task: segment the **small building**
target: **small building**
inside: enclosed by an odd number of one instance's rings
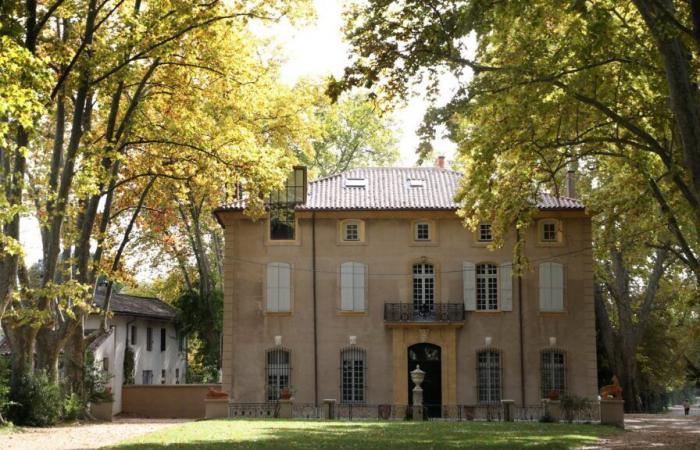
[[[156,298],[112,293],[110,303],[111,316],[108,320],[109,331],[91,344],[89,350],[93,354],[96,365],[109,374],[114,400],[114,415],[122,411],[122,384],[179,384],[185,382],[186,366],[186,344],[184,335],[178,334],[175,324],[177,310],[170,305]],[[128,346],[133,355],[133,380],[125,380],[125,351]],[[94,313],[85,320],[85,333],[88,334],[100,326],[101,317]],[[95,304],[100,307],[104,307],[105,298],[103,290],[98,289],[95,298]]]
[[[463,174],[438,167],[356,169],[307,183],[305,168],[296,168],[284,191],[271,195],[265,220],[253,220],[244,214],[245,199],[221,207],[214,212],[225,232],[225,251],[222,385],[236,403],[276,401],[285,388],[292,388],[297,402],[316,404],[322,399],[335,399],[344,404],[410,404],[413,385],[408,374],[419,365],[426,373],[423,388],[430,415],[440,415],[441,406],[498,404],[504,398],[521,405],[536,405],[553,391],[567,392],[593,399],[597,397],[596,337],[593,294],[592,222],[574,192],[568,198],[545,194],[534,200],[534,224],[524,232],[525,244],[521,249],[530,264],[519,278],[513,267],[514,247],[517,239],[515,227],[507,233],[503,247],[492,250],[491,224],[484,222],[473,232],[464,228],[454,199]]]

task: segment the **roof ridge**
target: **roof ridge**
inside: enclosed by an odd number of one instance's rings
[[[426,167],[420,166],[414,167],[392,166],[370,166],[366,167],[357,167],[333,174],[311,180],[309,184],[323,181],[345,175],[353,171],[370,170],[368,171],[387,170],[397,171],[400,170],[420,170],[427,171],[429,170],[449,173],[457,175],[463,175],[461,172],[450,169],[435,167]]]

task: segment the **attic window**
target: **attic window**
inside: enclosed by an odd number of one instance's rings
[[[413,188],[424,187],[425,185],[425,180],[423,179],[409,179],[408,181],[409,187]]]
[[[365,187],[367,186],[367,182],[366,178],[347,178],[345,182],[345,187]]]

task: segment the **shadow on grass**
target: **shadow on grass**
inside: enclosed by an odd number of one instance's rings
[[[205,421],[173,428],[139,438],[121,445],[117,448],[134,450],[163,448],[176,449],[216,449],[231,448],[262,449],[283,448],[287,449],[348,448],[379,449],[391,448],[414,449],[439,448],[481,448],[485,449],[520,448],[570,448],[594,443],[599,438],[614,433],[612,428],[592,425],[577,425],[522,423],[469,423],[431,422],[418,423],[404,422],[358,422],[246,421],[237,420],[233,421]]]

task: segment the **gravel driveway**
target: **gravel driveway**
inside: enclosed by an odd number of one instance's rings
[[[691,416],[685,418],[681,407],[674,407],[666,414],[631,414],[625,415],[625,432],[614,436],[609,439],[602,441],[600,446],[591,448],[608,448],[643,449],[659,447],[669,449],[700,449],[700,409],[697,404],[691,410]]]
[[[107,423],[86,423],[66,425],[49,428],[24,428],[20,431],[5,433],[0,433],[0,449],[6,450],[23,449],[92,449],[115,444],[131,437],[156,431],[189,421],[185,419],[151,419],[115,418],[115,422]]]

